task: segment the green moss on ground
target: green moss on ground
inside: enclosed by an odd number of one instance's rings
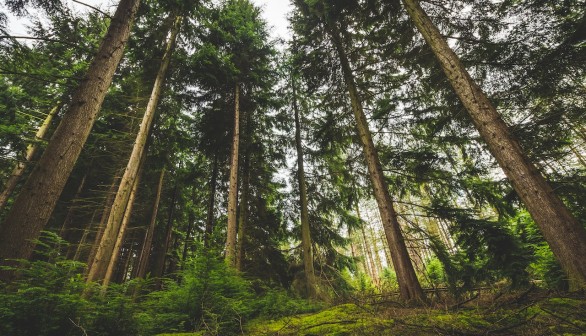
[[[382,332],[389,330],[394,324],[393,320],[377,318],[366,309],[357,306],[353,304],[344,304],[335,306],[317,313],[299,315],[273,320],[256,320],[250,323],[247,327],[247,335],[307,335],[334,335],[338,336],[355,335],[382,335]]]
[[[332,307],[313,314],[296,315],[274,320],[254,320],[246,326],[246,334],[254,336],[267,335],[335,335],[339,336],[362,335],[374,336],[379,335],[481,335],[485,334],[496,335],[586,335],[586,299],[555,298],[513,302],[495,302],[472,307],[463,307],[457,310],[425,309],[413,309],[396,307],[364,306],[360,307],[354,304],[345,304]]]

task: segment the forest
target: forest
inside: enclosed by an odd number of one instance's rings
[[[586,0],[291,0],[288,38],[274,38],[260,6],[253,0],[116,0],[105,6],[79,0],[2,0],[0,12],[0,336],[303,335],[586,335]],[[26,33],[14,33],[9,24],[15,20],[27,21]]]

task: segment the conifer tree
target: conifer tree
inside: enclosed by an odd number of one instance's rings
[[[140,0],[121,0],[105,37],[85,77],[73,96],[69,108],[39,161],[29,177],[0,228],[0,257],[2,264],[7,264],[9,259],[22,258],[26,259],[30,257],[34,247],[34,242],[47,222],[50,216],[90,132],[113,77],[115,71],[122,57],[126,43],[130,34],[130,29]],[[11,277],[8,273],[2,272],[2,278]]]

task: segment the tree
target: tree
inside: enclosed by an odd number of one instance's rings
[[[94,281],[103,279],[106,274],[106,269],[108,264],[114,253],[114,246],[119,233],[133,187],[138,174],[140,163],[145,154],[148,136],[151,130],[156,109],[170,62],[173,50],[179,30],[182,18],[180,15],[174,18],[166,48],[151,94],[129,161],[119,185],[118,191],[110,212],[108,220],[99,246],[88,273],[87,281]]]
[[[573,216],[541,174],[525,154],[519,143],[482,90],[471,77],[457,56],[449,46],[437,28],[424,11],[417,0],[403,0],[406,9],[416,26],[432,49],[456,93],[466,108],[473,122],[493,155],[509,179],[517,193],[540,228],[556,257],[571,278],[581,287],[586,286],[586,264],[580,262],[586,258],[586,230]]]
[[[0,257],[2,264],[10,264],[11,259],[22,258],[26,259],[30,257],[34,247],[34,241],[47,222],[63,189],[87,138],[112,80],[115,71],[121,59],[130,33],[130,29],[140,0],[121,0],[105,37],[85,77],[73,96],[65,117],[56,130],[41,158],[27,180],[0,229]],[[7,279],[12,275],[6,272],[1,272],[0,277]]]
[[[313,6],[309,6],[304,9],[308,15],[313,15],[319,18],[325,32],[329,37],[340,63],[342,74],[351,103],[352,110],[355,117],[357,130],[364,154],[375,197],[383,220],[383,225],[390,249],[394,267],[397,275],[401,296],[405,301],[424,301],[424,295],[410,260],[398,220],[383,172],[382,168],[363,109],[361,99],[357,89],[356,82],[341,36],[344,32],[344,21],[340,19],[348,9],[343,6],[352,6],[352,4],[345,4],[337,6],[326,1],[312,2]],[[298,5],[303,8],[302,4]]]
[[[315,272],[313,262],[313,245],[311,237],[311,229],[309,221],[309,217],[308,200],[303,153],[303,145],[301,135],[300,109],[298,103],[297,89],[295,72],[291,71],[290,81],[292,97],[292,105],[294,113],[295,131],[295,146],[297,154],[297,179],[299,191],[300,212],[302,251],[303,249],[303,261],[305,274],[306,288],[309,297],[314,297],[316,293],[316,285]]]

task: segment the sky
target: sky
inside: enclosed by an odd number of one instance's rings
[[[289,35],[288,30],[288,24],[286,16],[291,8],[290,0],[251,0],[254,3],[263,9],[263,17],[267,22],[270,28],[271,37],[276,38],[282,38],[286,39]],[[9,16],[9,23],[8,27],[10,32],[15,35],[26,35],[25,22],[22,18],[16,18],[12,16]],[[118,2],[117,0],[78,0],[80,1],[112,13],[115,9],[115,7]],[[91,10],[84,6],[77,4],[70,0],[64,0],[65,3],[76,10],[81,11]],[[0,10],[5,11],[5,8],[0,8]]]

